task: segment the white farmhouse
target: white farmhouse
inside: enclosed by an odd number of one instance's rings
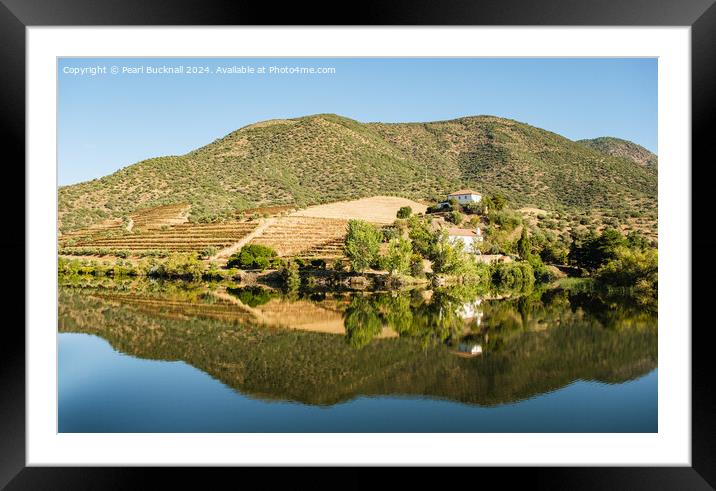
[[[447,196],[447,200],[456,199],[458,203],[462,205],[470,203],[477,203],[481,201],[481,194],[475,191],[468,189],[462,189],[452,193]]]
[[[478,227],[473,229],[451,228],[448,229],[448,239],[450,243],[455,244],[458,242],[463,242],[463,250],[467,252],[475,252],[474,245],[483,241],[484,239],[480,228]]]

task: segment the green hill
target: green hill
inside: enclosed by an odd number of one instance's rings
[[[422,199],[438,197],[458,188],[471,187],[486,193],[501,192],[516,206],[530,205],[549,210],[608,210],[634,214],[656,209],[657,185],[656,167],[636,166],[628,158],[610,156],[556,134],[511,120],[489,116],[467,117],[449,121],[398,124],[362,123],[335,115],[323,114],[287,120],[271,120],[247,126],[185,155],[153,158],[131,165],[103,178],[59,188],[59,226],[64,231],[81,228],[108,218],[124,217],[137,209],[176,203],[191,203],[190,221],[207,221],[231,215],[238,209],[277,204],[304,205],[386,194]]]
[[[658,161],[658,156],[643,147],[630,141],[612,137],[599,137],[601,138],[578,140],[577,142],[604,154],[611,156],[625,158],[633,161],[641,165],[652,167],[656,169]]]

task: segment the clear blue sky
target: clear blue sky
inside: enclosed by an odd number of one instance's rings
[[[63,58],[58,61],[58,145],[59,185],[70,184],[99,177],[146,158],[167,155],[181,155],[248,124],[267,119],[295,117],[319,113],[335,113],[361,121],[401,122],[442,120],[471,115],[487,114],[510,118],[576,139],[610,136],[629,139],[657,153],[657,59],[607,59],[483,59],[309,58],[279,59],[243,58],[179,59]],[[336,68],[334,74],[216,74],[217,67],[291,66]],[[209,67],[210,74],[111,74],[111,67],[180,66]],[[73,69],[98,67],[106,67],[107,73],[72,74]]]

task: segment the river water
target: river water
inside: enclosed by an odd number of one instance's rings
[[[260,287],[199,283],[136,281],[62,281],[59,293],[59,432],[657,432],[657,319],[654,311],[627,299],[553,288],[509,297],[462,288],[389,292],[296,292],[287,294]]]

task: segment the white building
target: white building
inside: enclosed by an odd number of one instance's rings
[[[468,189],[462,189],[452,193],[447,196],[447,200],[456,199],[460,205],[470,203],[477,203],[481,201],[481,194],[475,191]]]
[[[463,242],[463,250],[467,252],[474,252],[474,245],[483,241],[484,238],[479,227],[472,229],[452,228],[448,229],[448,239],[450,243],[455,244],[458,242]]]

